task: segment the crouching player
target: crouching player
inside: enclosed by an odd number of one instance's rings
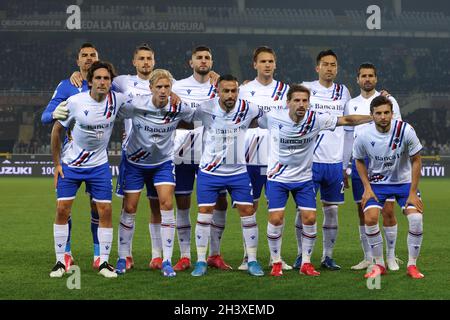
[[[99,226],[98,231],[100,262],[98,269],[100,275],[109,278],[117,277],[114,269],[108,262],[113,237],[111,200],[112,196],[112,179],[106,151],[113,128],[115,119],[120,107],[125,103],[127,97],[109,90],[115,74],[113,66],[107,62],[97,61],[92,64],[87,73],[87,79],[90,90],[70,97],[67,101],[69,116],[65,121],[56,121],[53,126],[51,138],[52,155],[55,167],[54,177],[57,196],[57,209],[54,227],[54,238],[56,258],[57,262],[50,273],[50,277],[62,277],[65,272],[64,256],[69,230],[68,219],[76,193],[82,182],[86,182],[86,187],[90,189],[92,198],[96,204],[99,216]],[[63,132],[75,121],[70,140],[65,141],[61,151],[62,137]]]
[[[271,140],[269,146],[267,181],[267,193],[269,213],[269,220],[267,228],[267,235],[271,258],[273,262],[271,276],[282,276],[281,248],[285,209],[289,194],[291,192],[301,213],[303,227],[302,236],[302,262],[299,273],[311,276],[317,276],[321,273],[316,271],[311,261],[311,257],[316,239],[317,230],[316,217],[316,194],[312,174],[312,161],[316,139],[322,130],[334,130],[336,126],[352,126],[369,122],[372,117],[359,115],[338,117],[327,113],[320,113],[308,110],[310,94],[309,88],[293,83],[287,93],[287,108],[271,110],[258,119],[259,127],[268,129]]]
[[[126,272],[126,258],[129,254],[133,233],[135,217],[141,192],[145,184],[148,189],[156,189],[161,215],[161,237],[163,253],[162,274],[167,277],[172,277],[176,275],[171,264],[175,231],[175,220],[173,206],[173,200],[175,184],[175,171],[173,162],[174,154],[174,133],[180,121],[191,122],[194,111],[190,106],[182,102],[177,104],[171,103],[170,98],[173,78],[169,71],[162,69],[155,69],[149,76],[151,96],[138,96],[131,99],[122,107],[119,116],[125,118],[131,118],[132,122],[131,134],[127,137],[123,169],[119,178],[122,183],[121,187],[124,194],[123,207],[119,228],[119,257],[116,268],[117,272],[121,274]]]
[[[371,100],[370,109],[374,122],[366,126],[361,130],[356,138],[353,149],[353,155],[355,159],[358,172],[364,186],[364,191],[361,204],[364,209],[365,219],[365,232],[376,264],[365,274],[365,278],[373,278],[386,273],[385,263],[383,257],[383,242],[378,223],[380,211],[388,197],[394,197],[407,217],[409,224],[409,229],[407,240],[409,257],[407,269],[407,274],[411,277],[417,279],[425,277],[416,267],[416,261],[419,254],[422,241],[423,223],[423,204],[418,191],[418,187],[421,170],[421,158],[420,153],[422,146],[413,128],[407,123],[398,120],[392,121],[393,106],[391,101],[385,97],[379,96]],[[369,162],[367,168],[364,160],[368,156]]]

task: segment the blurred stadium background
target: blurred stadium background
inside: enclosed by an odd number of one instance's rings
[[[207,0],[108,2],[93,0],[81,2],[81,30],[66,29],[67,7],[76,0],[55,1],[43,0],[3,0],[0,5],[2,47],[0,54],[0,152],[13,154],[49,154],[50,128],[41,125],[40,116],[60,80],[67,78],[77,67],[75,63],[77,49],[82,42],[93,42],[98,49],[100,58],[111,61],[120,74],[134,74],[131,58],[135,45],[144,42],[149,43],[156,51],[156,67],[168,68],[177,79],[189,76],[191,71],[187,63],[190,49],[199,44],[205,44],[213,48],[214,68],[218,73],[229,72],[238,76],[239,80],[253,79],[255,75],[251,60],[252,49],[260,45],[269,45],[275,49],[278,56],[276,78],[289,83],[316,79],[314,68],[316,54],[322,49],[331,48],[337,52],[339,59],[338,81],[347,85],[353,97],[360,93],[355,81],[357,65],[365,61],[372,61],[378,68],[379,88],[386,88],[398,99],[405,120],[414,125],[425,147],[424,155],[450,156],[450,86],[450,69],[448,65],[450,50],[450,6],[441,1],[424,2],[420,1],[377,1],[382,13],[381,30],[368,30],[366,26],[366,8],[375,1],[301,1],[285,0],[281,2],[246,0],[227,1]],[[117,153],[120,143],[120,130],[116,130],[110,146],[111,153]]]
[[[190,76],[192,72],[187,63],[193,46],[204,44],[212,47],[215,72],[235,74],[241,81],[256,77],[252,65],[252,50],[263,44],[273,47],[277,54],[277,69],[275,78],[288,83],[315,80],[315,56],[320,50],[332,48],[340,58],[337,82],[346,84],[354,98],[360,93],[356,81],[356,70],[360,63],[370,61],[378,67],[378,89],[385,88],[398,100],[404,119],[414,126],[424,146],[424,176],[446,177],[450,176],[450,4],[444,1],[392,0],[388,1],[362,0],[334,1],[300,0],[267,1],[255,0],[209,0],[129,1],[79,0],[1,0],[0,5],[0,135],[0,185],[6,200],[2,205],[2,257],[14,257],[9,264],[0,264],[0,273],[4,278],[1,298],[71,298],[102,297],[102,289],[113,284],[106,284],[93,273],[85,273],[91,284],[86,292],[68,294],[62,285],[48,282],[48,271],[53,260],[51,222],[54,215],[54,197],[50,179],[10,179],[5,176],[52,176],[52,167],[50,155],[50,126],[42,126],[40,116],[59,82],[78,69],[75,62],[78,47],[85,42],[92,42],[97,47],[100,58],[113,62],[119,74],[135,74],[131,62],[133,50],[140,43],[149,43],[156,52],[156,67],[169,69],[178,80]],[[448,179],[436,180],[426,179],[423,185],[431,213],[426,223],[435,229],[426,236],[423,263],[430,280],[412,289],[404,273],[390,276],[400,286],[388,286],[388,290],[374,296],[381,299],[398,298],[448,298],[448,280],[442,281],[442,268],[448,265],[448,213],[445,193],[448,188]],[[236,290],[229,291],[224,283],[215,298],[256,298],[271,299],[276,293],[278,298],[294,299],[303,298],[342,299],[359,297],[365,299],[374,297],[361,281],[356,292],[353,283],[362,276],[353,274],[347,268],[340,279],[324,272],[322,282],[307,282],[306,288],[322,290],[299,291],[296,273],[286,277],[292,281],[277,282],[270,290],[254,294],[250,279],[238,276],[231,278],[218,272],[212,276],[230,281]],[[344,265],[356,262],[360,254],[353,204],[348,192],[342,220],[342,242],[339,247]],[[143,282],[139,273],[129,273],[136,290],[118,288],[113,298],[184,298],[193,296],[172,292],[168,295],[150,290],[147,283],[167,286],[158,274],[152,275],[151,282]],[[229,243],[224,250],[234,266],[241,261],[239,220],[233,215],[226,230]],[[79,227],[75,236],[82,243],[78,258],[86,260],[81,268],[89,269],[90,253],[89,230]],[[146,255],[148,248],[146,217],[145,213],[139,217],[136,248],[137,254]],[[77,3],[81,9],[81,30],[66,29],[67,7]],[[377,4],[381,9],[381,30],[367,30],[367,6]],[[122,125],[118,123],[110,145],[113,164],[118,164]],[[266,214],[260,212],[260,255],[266,260],[268,254],[265,236]],[[87,201],[79,200],[74,210],[85,215],[75,215],[75,225],[88,225]],[[293,229],[289,228],[285,244],[293,249],[287,254],[288,261],[295,259]],[[406,256],[404,219],[399,216],[403,234],[399,236],[399,252]],[[206,287],[211,278],[199,281],[200,299],[211,298]],[[18,237],[24,229],[17,219],[30,222],[27,226],[28,237]],[[316,255],[320,254],[321,240],[316,243]],[[275,283],[270,277],[264,277],[264,283]],[[118,199],[114,198],[114,208],[121,207]],[[340,287],[342,291],[328,291],[332,287]],[[147,271],[143,262],[138,268]],[[188,274],[183,274],[184,279],[192,279]]]

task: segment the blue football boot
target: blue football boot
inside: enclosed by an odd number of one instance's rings
[[[117,274],[122,275],[126,273],[126,259],[118,259],[116,267],[116,272]]]
[[[335,263],[334,259],[330,258],[331,257],[326,256],[324,260],[322,261],[321,266],[323,268],[325,268],[332,271],[336,271],[341,269],[341,267]]]
[[[300,269],[302,264],[302,255],[298,255],[296,258],[294,263],[293,264],[293,268],[296,269]]]
[[[250,261],[252,262],[248,262],[248,272],[250,275],[257,276],[263,276],[264,274],[264,273],[260,265],[257,261]]]
[[[174,271],[172,266],[170,262],[170,261],[167,260],[163,262],[161,271],[163,275],[163,276],[168,277],[174,277],[176,276],[176,272]]]
[[[195,265],[194,269],[191,274],[192,276],[196,276],[197,277],[205,275],[207,272],[207,263],[203,261],[198,261]]]

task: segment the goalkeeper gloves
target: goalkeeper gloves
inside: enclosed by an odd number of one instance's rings
[[[68,116],[69,112],[69,110],[67,106],[67,101],[64,101],[60,103],[53,112],[52,115],[53,119],[58,120],[66,120]]]

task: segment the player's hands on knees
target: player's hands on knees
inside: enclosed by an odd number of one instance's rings
[[[56,107],[52,114],[52,118],[55,120],[66,120],[69,114],[69,110],[67,106],[67,101],[63,101]]]
[[[408,205],[412,205],[413,206],[421,213],[423,213],[423,203],[420,197],[415,193],[410,193],[408,198],[406,201],[405,209],[407,209]]]
[[[61,176],[61,178],[64,178],[63,170],[61,165],[59,164],[55,166],[54,173],[54,185],[55,189],[57,187],[58,177]]]
[[[171,101],[171,104],[175,104],[178,105],[181,101],[180,97],[173,92],[172,91],[170,97]]]
[[[349,177],[346,170],[344,168],[343,173],[343,178],[344,188],[346,189],[350,188],[349,187],[348,177]]]
[[[76,71],[71,75],[70,80],[71,84],[79,88],[81,88],[82,87],[82,83],[83,79],[81,73],[82,72]]]
[[[209,73],[210,84],[215,85],[217,82],[220,76],[219,74],[214,71],[211,70]]]
[[[369,189],[364,189],[364,192],[362,196],[361,203],[361,204],[363,211],[369,199],[373,198],[374,199],[378,202],[379,201],[377,197],[371,188]]]

